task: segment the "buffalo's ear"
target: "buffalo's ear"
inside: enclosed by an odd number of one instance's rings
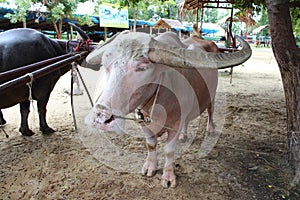
[[[135,72],[136,71],[144,71],[150,68],[152,64],[152,63],[148,58],[144,57],[140,57],[138,58],[134,61],[132,62],[132,66]]]

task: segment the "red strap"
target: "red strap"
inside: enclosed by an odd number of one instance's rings
[[[92,41],[91,39],[88,39],[85,41],[86,45],[86,49],[88,52],[89,48],[89,43],[93,42]]]
[[[77,52],[83,47],[84,43],[85,43],[85,50],[87,50],[88,52],[89,48],[89,43],[93,42],[91,41],[93,40],[88,39],[84,42],[80,41],[78,43],[76,47],[75,48],[76,53]]]

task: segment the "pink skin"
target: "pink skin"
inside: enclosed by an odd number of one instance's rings
[[[162,187],[176,187],[176,178],[174,166],[174,155],[176,144],[179,139],[184,139],[184,135],[188,122],[200,115],[203,111],[207,109],[209,118],[207,126],[207,131],[214,132],[214,124],[212,119],[213,107],[213,100],[215,95],[217,84],[217,70],[171,69],[164,65],[151,63],[146,57],[141,57],[134,59],[128,55],[117,60],[111,58],[117,58],[121,51],[115,49],[104,53],[103,58],[103,65],[106,71],[108,79],[107,86],[97,101],[94,110],[87,118],[90,124],[98,128],[111,131],[121,130],[121,127],[116,128],[121,121],[117,116],[124,116],[133,111],[138,107],[142,108],[142,112],[145,116],[150,114],[150,110],[155,102],[156,106],[152,117],[153,123],[148,124],[142,123],[142,125],[146,138],[148,154],[145,162],[142,168],[142,174],[148,176],[153,176],[157,169],[157,157],[156,152],[157,138],[166,132],[168,135],[167,142],[164,148],[165,158],[165,163],[162,178]],[[170,44],[182,46],[182,44],[177,44],[174,35],[167,33],[155,38],[159,41]],[[158,89],[158,83],[163,80],[159,90],[158,97],[155,101],[155,96]]]

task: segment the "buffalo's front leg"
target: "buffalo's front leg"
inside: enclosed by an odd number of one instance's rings
[[[49,127],[46,121],[46,112],[47,112],[46,108],[50,94],[45,97],[38,100],[37,103],[39,115],[39,119],[40,131],[44,134],[50,134],[55,132],[56,131]]]
[[[30,103],[29,101],[25,101],[25,102],[20,103],[21,122],[21,126],[20,126],[19,130],[22,134],[22,135],[26,136],[30,136],[34,135],[34,132],[29,129],[28,122],[28,117],[30,110]]]
[[[215,125],[213,121],[214,105],[214,99],[207,108],[208,115],[207,130],[208,133],[214,133],[215,129]]]
[[[176,187],[176,178],[174,166],[174,157],[175,149],[177,141],[179,134],[175,132],[169,132],[168,135],[167,143],[164,148],[165,158],[165,163],[163,171],[162,180],[162,186],[166,188],[170,186],[171,187]]]
[[[156,149],[157,141],[157,137],[155,136],[149,136],[151,137],[146,137],[146,142],[148,153],[146,161],[143,166],[142,170],[142,174],[151,177],[149,176],[154,176],[156,172],[158,163],[157,160]]]
[[[6,120],[4,119],[2,111],[0,109],[0,125],[5,125],[6,124]]]

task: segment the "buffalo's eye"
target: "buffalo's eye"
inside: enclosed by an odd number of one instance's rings
[[[139,67],[138,67],[134,70],[137,72],[145,71],[147,68],[146,66],[142,66],[144,67],[141,66]]]

